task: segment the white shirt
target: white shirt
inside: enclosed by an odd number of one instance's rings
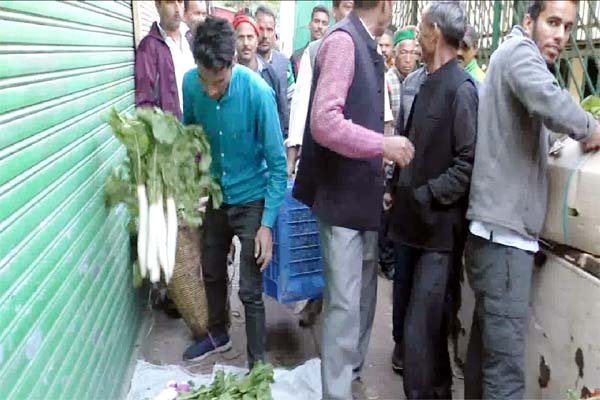
[[[179,31],[180,31],[180,40],[176,41],[169,36],[167,34],[159,24],[157,24],[159,31],[169,48],[173,61],[175,71],[175,75],[178,92],[180,107],[183,113],[183,98],[182,91],[183,79],[186,72],[195,67],[193,55],[190,48],[189,43],[185,37],[185,34],[188,30],[187,25],[181,23]]]
[[[299,67],[299,71],[295,85],[294,93],[291,100],[288,136],[284,143],[286,147],[292,147],[302,145],[303,137],[306,123],[308,119],[308,111],[310,99],[310,94],[312,86],[313,72],[309,52],[309,46],[307,46],[302,55]]]
[[[512,247],[536,253],[539,249],[539,245],[537,240],[533,240],[507,228],[501,227],[494,224],[477,221],[472,221],[470,225],[470,232],[474,235],[504,246]]]

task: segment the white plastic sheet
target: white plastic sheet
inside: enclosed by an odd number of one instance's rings
[[[245,374],[247,369],[229,366],[219,365],[214,366],[212,375],[195,375],[181,366],[173,365],[156,365],[148,363],[142,360],[138,360],[131,383],[130,390],[126,400],[137,400],[152,399],[165,389],[169,381],[184,382],[192,381],[196,387],[209,384],[212,380],[214,373],[218,370],[223,370],[227,373]],[[275,381],[272,386],[272,400],[312,400],[321,398],[320,359],[313,359],[292,370],[275,369]]]

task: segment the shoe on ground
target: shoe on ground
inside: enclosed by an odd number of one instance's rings
[[[395,372],[399,374],[403,374],[404,367],[403,366],[403,361],[402,346],[399,344],[395,344],[395,345],[392,356],[392,368]]]
[[[217,336],[212,336],[208,335],[200,339],[188,348],[183,355],[183,359],[187,361],[199,361],[213,354],[226,352],[231,349],[232,345],[229,335],[225,334],[222,334]]]

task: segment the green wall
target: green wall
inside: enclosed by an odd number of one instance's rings
[[[131,3],[126,1],[93,1],[66,3],[51,1],[0,1],[0,217],[0,398],[5,399],[112,399],[121,391],[141,319],[141,296],[132,286],[129,242],[126,228],[127,216],[125,208],[107,209],[104,202],[104,181],[111,168],[124,158],[124,149],[115,139],[105,121],[110,108],[131,109],[134,103],[134,43]]]

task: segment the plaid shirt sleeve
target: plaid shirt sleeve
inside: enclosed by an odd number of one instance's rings
[[[389,69],[386,74],[386,79],[387,85],[389,89],[390,101],[394,121],[397,121],[398,114],[400,106],[401,82],[397,74],[393,69]]]

